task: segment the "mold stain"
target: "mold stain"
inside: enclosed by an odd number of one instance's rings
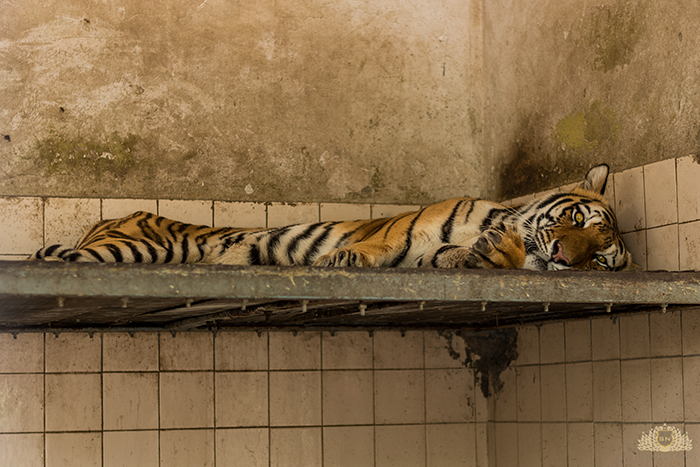
[[[116,177],[122,178],[140,165],[134,155],[134,148],[140,141],[139,137],[132,134],[122,137],[116,132],[103,140],[99,140],[90,138],[63,136],[54,131],[47,137],[39,141],[37,145],[38,163],[47,170],[48,174],[64,174],[87,173],[94,175],[99,175],[106,173]]]
[[[587,41],[589,46],[595,48],[595,57],[593,63],[593,69],[607,72],[629,64],[633,58],[635,49],[641,38],[645,29],[645,16],[649,1],[639,1],[637,2],[620,2],[616,5],[597,7],[597,14],[591,17],[590,22]]]
[[[562,150],[583,151],[599,150],[601,145],[607,141],[614,139],[619,129],[616,116],[613,111],[605,107],[600,102],[595,101],[586,109],[573,112],[562,119],[555,126],[554,136]]]

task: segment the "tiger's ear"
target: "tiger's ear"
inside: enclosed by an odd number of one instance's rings
[[[609,166],[605,164],[601,164],[590,169],[586,176],[584,181],[578,186],[580,188],[598,193],[602,196],[605,191],[609,170]]]

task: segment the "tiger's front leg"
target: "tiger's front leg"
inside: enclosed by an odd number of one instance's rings
[[[313,264],[313,266],[330,267],[375,267],[385,265],[386,260],[389,255],[391,248],[386,245],[382,245],[366,242],[363,242],[345,247],[339,248],[319,257]]]
[[[513,227],[508,227],[500,224],[484,231],[473,245],[469,247],[454,245],[443,245],[422,258],[420,267],[488,269],[492,268],[509,269],[519,269],[524,266],[526,257],[525,248],[521,237]]]

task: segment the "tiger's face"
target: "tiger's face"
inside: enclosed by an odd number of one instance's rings
[[[618,271],[632,268],[632,259],[620,236],[614,214],[606,204],[599,200],[573,193],[552,195],[538,203],[545,213],[537,216],[526,224],[525,228],[528,233],[523,237],[529,262],[538,270],[588,269]]]
[[[618,271],[638,268],[633,263],[630,254],[621,238],[614,213],[602,196],[607,178],[608,167],[604,165],[592,168],[582,183],[570,193],[555,193],[522,208],[519,223],[526,251],[526,268],[540,270],[584,269]]]

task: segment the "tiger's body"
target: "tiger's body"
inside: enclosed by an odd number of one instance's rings
[[[125,218],[98,223],[85,234],[74,248],[55,245],[39,250],[30,259],[103,262],[194,263],[248,265],[358,266],[466,268],[496,268],[550,270],[570,268],[620,270],[632,268],[632,261],[618,233],[615,217],[602,196],[608,171],[607,166],[598,166],[590,171],[582,185],[570,193],[558,193],[515,208],[482,199],[457,198],[430,205],[420,210],[385,219],[303,224],[267,229],[213,228],[182,223],[144,212],[137,212]]]

